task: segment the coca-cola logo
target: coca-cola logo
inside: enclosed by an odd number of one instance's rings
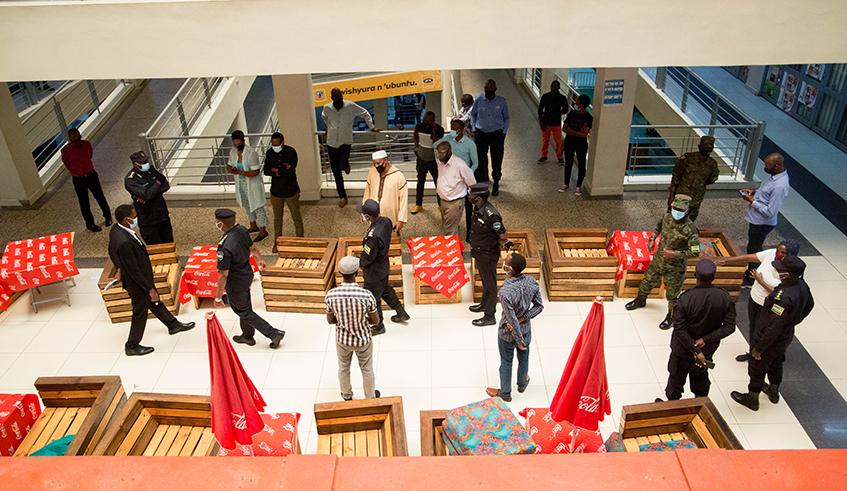
[[[415,260],[419,259],[425,255],[425,251],[421,251],[413,256],[414,261]]]
[[[38,249],[39,251],[46,250],[46,245],[44,243],[40,243]]]
[[[208,296],[212,295],[212,291],[210,290],[198,290],[194,293],[198,296]]]
[[[434,267],[435,267],[442,263],[443,261],[442,259],[438,259],[432,263],[431,266]]]
[[[459,282],[460,281],[455,281],[451,286],[451,291],[456,291],[454,290],[458,288],[461,286]]]
[[[17,423],[18,422],[13,422],[10,427],[14,434],[15,434],[15,438],[16,440],[20,440],[22,439],[22,435]]]
[[[30,403],[28,406],[30,412],[33,419],[37,418],[38,416],[37,408],[35,403]]]
[[[448,275],[448,279],[452,279],[459,273],[459,269],[455,269],[450,273]]]
[[[13,407],[17,409],[20,413],[21,417],[24,417],[26,414],[23,405],[22,401],[16,401],[13,405]]]
[[[444,272],[443,270],[438,270],[435,275],[432,276],[432,280],[435,280],[443,276]]]
[[[454,239],[450,241],[446,244],[446,247],[450,247],[457,243],[456,239]]]
[[[417,244],[412,248],[413,251],[417,251],[418,250],[426,245],[426,244],[422,242]]]
[[[458,256],[449,260],[446,264],[451,266],[461,261],[461,257],[458,257]]]
[[[0,438],[5,438],[7,437],[7,433],[5,427],[5,425],[1,424],[0,425]],[[4,413],[0,413],[0,416],[4,415],[2,414]]]

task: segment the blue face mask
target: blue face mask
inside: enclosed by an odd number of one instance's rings
[[[282,149],[282,146],[272,146],[273,151],[276,153],[280,153]]]
[[[141,165],[141,171],[144,172],[148,172],[150,169],[150,165],[149,163],[145,163]]]
[[[673,209],[671,211],[672,217],[676,220],[680,220],[685,216],[686,212]]]
[[[130,228],[135,228],[137,227],[138,219],[136,216],[135,220],[134,218],[130,224]]]

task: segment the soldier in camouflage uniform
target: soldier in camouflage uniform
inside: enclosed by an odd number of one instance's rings
[[[637,298],[624,306],[628,311],[646,306],[646,300],[652,289],[659,284],[660,280],[664,279],[668,304],[668,314],[659,326],[663,331],[673,327],[672,318],[673,309],[679,295],[685,277],[688,258],[698,257],[700,252],[700,242],[698,229],[687,217],[691,198],[686,195],[677,194],[672,202],[671,212],[667,213],[659,220],[648,245],[652,251],[656,238],[660,233],[662,238],[640,285]]]
[[[695,221],[699,213],[699,209],[704,197],[707,185],[715,183],[719,176],[718,164],[715,159],[709,156],[714,148],[715,137],[707,136],[702,136],[698,147],[699,151],[687,153],[681,156],[673,169],[673,177],[669,188],[668,209],[669,213],[675,195],[682,194],[690,196],[691,200],[688,216],[691,221]]]

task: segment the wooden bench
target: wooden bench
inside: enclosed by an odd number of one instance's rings
[[[273,312],[314,313],[322,314],[326,312],[324,300],[326,292],[335,286],[333,273],[338,240],[327,238],[278,237],[277,242],[278,258],[273,266],[269,266],[260,272],[266,309]]]
[[[75,435],[65,455],[91,455],[110,423],[122,409],[127,399],[119,376],[88,376],[84,377],[39,377],[35,383],[44,409],[15,453],[15,456],[27,456],[54,441],[69,435]]]
[[[318,437],[317,454],[333,454],[339,456],[408,456],[402,400],[402,396],[314,404],[314,411]]]
[[[136,392],[132,394],[120,413],[95,449],[93,455],[100,456],[218,456],[220,447],[211,431],[211,404],[209,396],[143,393]]]
[[[619,431],[628,452],[639,452],[640,445],[684,439],[691,439],[700,448],[717,448],[743,450],[742,446],[717,409],[708,397],[623,406]]]
[[[508,231],[509,239],[515,244],[508,252],[501,250],[497,268],[497,287],[498,293],[507,274],[503,271],[502,266],[506,256],[512,252],[517,252],[526,258],[527,265],[523,272],[523,274],[533,277],[540,282],[541,264],[542,259],[534,233],[532,229],[512,229]],[[476,303],[481,302],[483,290],[481,277],[476,266],[475,260],[472,258],[471,263],[471,267],[473,274],[473,298]]]
[[[442,424],[446,416],[447,410],[424,410],[420,412],[421,456],[448,456],[449,454],[443,438]]]
[[[178,290],[180,278],[180,271],[179,262],[174,243],[167,243],[147,246],[147,250],[153,269],[155,286],[162,302],[172,314],[177,315],[179,311]],[[128,293],[121,287],[123,282],[119,281],[108,290],[102,290],[115,277],[116,269],[111,259],[107,259],[98,283],[99,290],[106,306],[109,317],[113,323],[127,322],[131,320],[132,312],[131,300]],[[148,319],[154,318],[154,314],[148,313]]]
[[[610,300],[613,298],[618,264],[618,257],[609,256],[605,249],[609,230],[601,228],[585,228],[583,229],[549,229],[545,230],[544,277],[549,300],[554,301],[592,301],[597,296],[602,296]]]
[[[393,287],[401,303],[405,306],[404,295],[401,247],[399,236],[393,232],[389,252],[389,256],[390,268],[388,285]],[[336,284],[340,284],[344,281],[341,275],[338,271],[337,265],[341,258],[348,256],[360,257],[363,247],[362,245],[363,237],[342,237],[338,239],[338,250],[335,260],[335,273]],[[383,299],[381,302],[382,310],[391,310]],[[358,273],[358,277],[361,282],[362,274],[361,267]]]

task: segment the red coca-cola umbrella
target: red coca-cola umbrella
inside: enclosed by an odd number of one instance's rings
[[[214,312],[210,311],[206,314],[207,324],[207,340],[210,366],[212,431],[222,447],[229,450],[235,449],[236,443],[248,446],[252,444],[252,436],[264,429],[264,423],[260,416],[260,411],[264,410],[266,403],[243,368],[237,355]]]
[[[595,297],[591,310],[576,339],[550,408],[553,419],[557,421],[566,421],[583,428],[596,431],[605,414],[611,414],[611,409],[604,353],[604,314],[602,297]]]

